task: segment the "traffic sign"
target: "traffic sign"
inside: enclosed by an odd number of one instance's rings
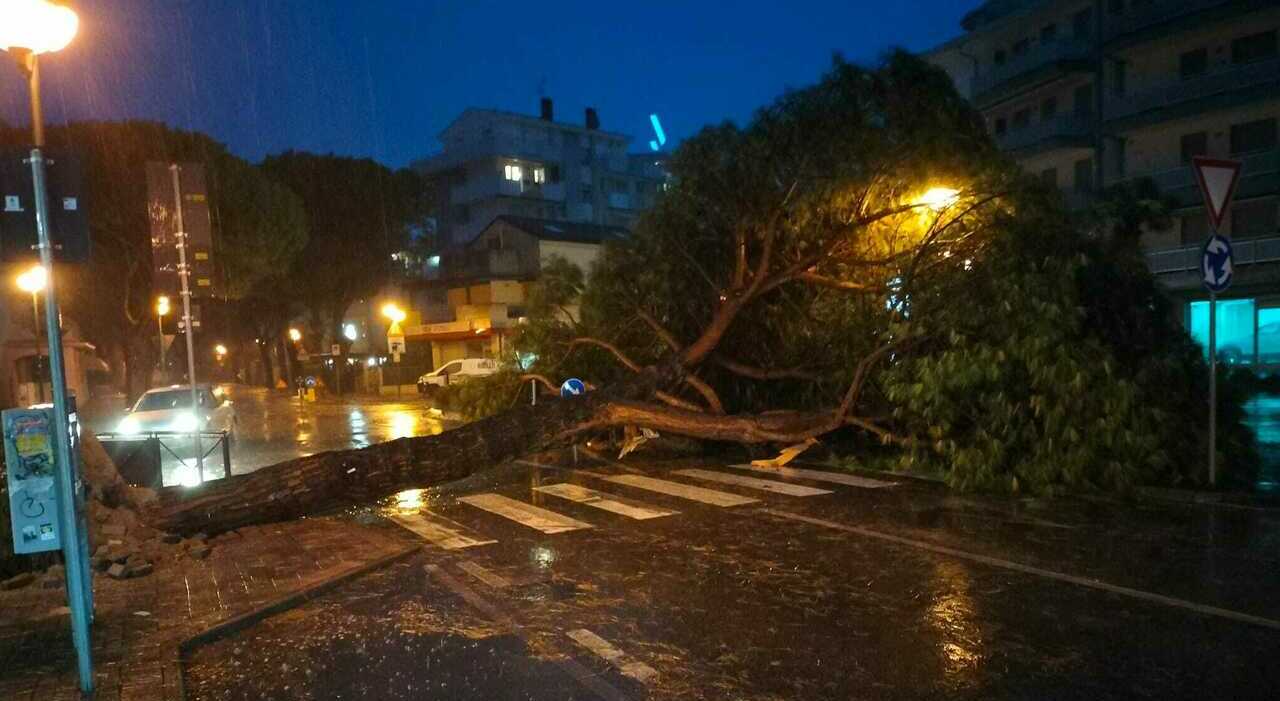
[[[565,398],[583,395],[586,391],[585,385],[580,379],[574,378],[569,378],[562,383],[561,388],[561,396]]]
[[[1209,217],[1215,231],[1220,229],[1222,220],[1232,199],[1241,170],[1242,164],[1238,161],[1224,160],[1201,157],[1194,157],[1193,162],[1193,169],[1204,200]]]
[[[1210,292],[1219,293],[1227,289],[1231,283],[1233,271],[1233,250],[1229,239],[1215,233],[1208,238],[1202,249],[1200,268],[1203,284]]]
[[[335,343],[331,345],[331,355],[336,357],[341,355],[341,348],[340,344]]]

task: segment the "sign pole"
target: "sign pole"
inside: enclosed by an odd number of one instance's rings
[[[176,245],[179,258],[178,271],[181,284],[181,292],[187,351],[188,376],[195,426],[192,433],[199,481],[204,482],[203,453],[200,434],[201,418],[195,374],[193,328],[191,313],[191,293],[189,281],[189,270],[186,254],[187,234],[184,227],[183,212],[180,178],[180,167],[176,164],[170,164],[170,170],[175,198]]]
[[[1210,292],[1209,333],[1209,406],[1208,459],[1209,483],[1211,487],[1216,485],[1216,440],[1217,418],[1217,389],[1216,370],[1217,366],[1216,337],[1216,292]]]
[[[55,288],[53,248],[49,231],[50,217],[47,199],[45,161],[42,151],[44,141],[37,55],[30,56],[30,82],[35,145],[30,154],[30,162],[33,176],[39,258],[48,275],[45,297],[45,321],[49,350],[50,381],[54,407],[54,447],[57,487],[60,494],[59,517],[63,532],[63,548],[73,640],[77,655],[77,663],[81,690],[87,692],[93,691],[93,675],[89,628],[91,615],[85,605],[92,593],[85,592],[87,562],[83,561],[78,535],[79,519],[76,510],[79,479],[72,474],[73,460],[59,310]]]

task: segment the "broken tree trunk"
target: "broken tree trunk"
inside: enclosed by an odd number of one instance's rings
[[[511,459],[547,448],[580,425],[587,424],[612,399],[634,397],[652,393],[651,376],[570,400],[520,407],[432,436],[399,439],[357,450],[326,452],[269,466],[247,475],[209,482],[193,489],[165,488],[143,517],[153,528],[176,533],[217,533],[252,524],[287,520],[353,505],[368,504],[406,489],[427,487],[453,481]]]

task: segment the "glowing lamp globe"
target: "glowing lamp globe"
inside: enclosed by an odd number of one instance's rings
[[[56,52],[66,47],[76,36],[79,24],[78,15],[68,7],[46,0],[4,0],[0,5],[0,50],[22,49],[37,54]]]

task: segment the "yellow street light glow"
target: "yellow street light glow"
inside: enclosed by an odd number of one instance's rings
[[[66,6],[45,0],[6,0],[0,3],[0,50],[24,49],[36,54],[55,52],[65,48],[77,34],[79,21],[75,12]]]
[[[299,342],[302,338],[302,333],[296,328],[290,328],[288,331],[288,335],[291,341],[295,342]]]
[[[161,295],[157,298],[156,305],[156,311],[158,316],[166,316],[171,310],[169,297]]]
[[[381,312],[382,314],[393,322],[397,324],[403,321],[407,318],[406,312],[393,303],[388,303],[382,307]]]
[[[216,355],[220,356],[224,356],[229,352],[226,346],[220,343],[214,347]]]
[[[924,193],[918,203],[936,211],[939,211],[953,205],[957,200],[959,196],[959,191],[955,189],[943,187],[936,187],[930,189]]]
[[[48,278],[46,269],[40,265],[35,265],[17,276],[16,281],[17,286],[23,291],[32,294],[40,292],[47,286]]]

